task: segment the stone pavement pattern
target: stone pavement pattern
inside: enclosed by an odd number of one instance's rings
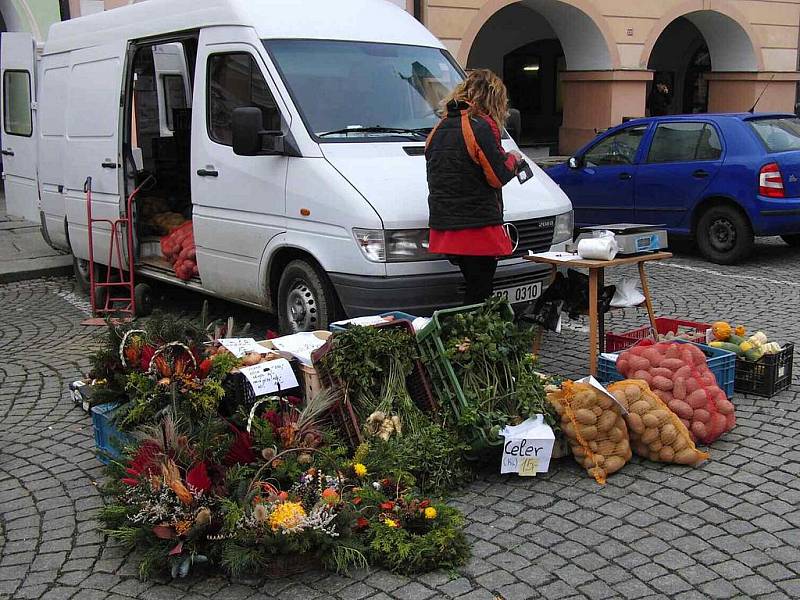
[[[772,400],[736,396],[738,427],[711,447],[712,460],[695,470],[635,460],[600,488],[568,458],[554,463],[549,474],[531,479],[483,475],[452,501],[466,513],[475,556],[457,573],[438,572],[410,579],[378,570],[341,577],[316,571],[281,581],[238,581],[198,575],[176,582],[142,582],[137,578],[136,557],[104,538],[93,515],[102,502],[95,485],[103,473],[94,456],[90,419],[71,404],[65,390],[87,367],[86,357],[101,332],[78,325],[88,308],[68,278],[59,278],[0,285],[0,598],[93,599],[275,598],[311,600],[315,598],[424,600],[430,598],[492,599],[569,598],[800,598],[800,387],[796,385]],[[758,257],[742,267],[716,267],[688,255],[649,269],[658,312],[665,315],[688,315],[701,319],[727,317],[793,341],[799,336],[800,252],[773,241],[758,246]],[[574,323],[560,337],[548,336],[543,354],[543,369],[573,376],[584,374],[588,342]],[[199,313],[201,298],[162,289],[164,307],[175,313]],[[617,328],[642,323],[643,314],[632,311],[612,324]],[[219,315],[242,311],[228,304],[216,305]],[[247,314],[263,327],[268,324],[263,316]]]

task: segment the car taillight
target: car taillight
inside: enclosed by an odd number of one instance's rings
[[[778,163],[771,163],[761,167],[759,178],[759,195],[774,198],[783,198],[785,197],[783,180]]]

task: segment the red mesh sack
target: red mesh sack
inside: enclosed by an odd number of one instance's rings
[[[690,343],[663,342],[657,343],[646,340],[620,354],[617,363],[617,370],[627,378],[644,380],[655,394],[678,416],[692,435],[695,442],[710,444],[735,426],[735,410],[723,390],[718,387],[715,376],[708,367],[706,357],[700,348]]]
[[[178,278],[186,281],[199,274],[196,262],[196,253],[192,221],[187,221],[162,238],[160,243],[163,256],[172,266]]]

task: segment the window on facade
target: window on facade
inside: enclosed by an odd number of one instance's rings
[[[264,129],[274,131],[281,129],[280,113],[273,97],[254,58],[248,53],[213,54],[208,60],[208,131],[211,139],[223,145],[232,145],[232,131],[231,120],[234,109],[242,107],[256,107],[261,109]]]
[[[643,126],[634,126],[615,133],[603,139],[584,154],[584,161],[586,165],[592,167],[618,165],[629,165],[633,163],[647,127]]]
[[[698,160],[717,160],[721,154],[721,146],[719,138],[714,128],[707,123],[695,122],[658,124],[648,156],[648,163],[686,162]]]
[[[23,71],[13,71],[9,70],[4,72],[3,79],[4,92],[3,105],[4,129],[8,135],[32,136],[32,124],[30,78],[29,72]]]

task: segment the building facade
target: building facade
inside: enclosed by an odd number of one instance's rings
[[[438,36],[462,65],[468,68],[491,68],[505,79],[513,105],[522,112],[524,142],[548,146],[553,151],[569,153],[593,137],[595,133],[627,118],[656,114],[715,111],[748,111],[758,100],[757,109],[794,112],[798,77],[798,36],[800,32],[800,0],[389,0],[407,8]],[[127,5],[136,0],[68,0],[71,16]],[[45,4],[49,1],[0,0],[0,5]]]

